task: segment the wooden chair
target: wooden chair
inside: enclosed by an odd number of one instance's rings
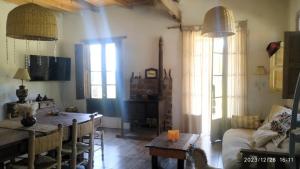
[[[104,160],[104,130],[99,126],[97,126],[95,131],[94,140],[99,139],[100,141],[100,146],[101,150],[102,160]],[[96,116],[100,114],[98,112],[94,112],[93,115]],[[100,126],[102,123],[101,118],[99,118],[100,122],[99,121]],[[100,150],[98,149],[94,151]]]
[[[35,132],[30,130],[29,134],[28,151],[28,158],[25,158],[21,160],[10,165],[10,168],[15,169],[48,169],[56,167],[57,169],[61,169],[61,161],[62,139],[63,132],[62,128],[62,125],[58,125],[58,130],[45,136],[37,136]],[[41,154],[49,151],[52,150],[56,150],[56,159],[54,159],[48,156],[43,155],[39,155]]]
[[[101,148],[102,161],[103,159],[104,161],[104,130],[99,126],[94,126],[96,127],[94,133],[95,131],[94,136],[94,140],[98,139],[100,141],[100,145],[98,144],[94,144],[101,147],[95,150],[96,151],[97,151]],[[66,108],[65,111],[67,112],[78,113],[78,111],[72,111],[68,108]],[[95,112],[91,114],[94,116],[94,117],[100,114],[99,112]],[[97,122],[101,125],[102,123],[101,118],[98,119],[101,121]],[[84,137],[84,139],[89,139],[89,135],[88,137]],[[96,125],[97,124],[94,120],[94,124]]]
[[[77,156],[86,152],[88,152],[88,169],[92,169],[93,168],[94,148],[94,117],[95,116],[91,115],[91,119],[88,121],[84,123],[79,124],[76,119],[73,119],[72,130],[72,137],[71,142],[64,144],[62,149],[62,153],[70,156],[70,163],[71,169],[76,169],[77,161]],[[89,136],[89,143],[87,144],[83,142],[79,142],[78,139],[80,139],[84,137],[85,136]]]

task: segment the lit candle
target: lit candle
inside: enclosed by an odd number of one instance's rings
[[[178,140],[179,138],[179,130],[168,130],[168,132],[167,137],[169,141],[173,141],[173,142]]]

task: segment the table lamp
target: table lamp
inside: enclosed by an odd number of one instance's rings
[[[23,84],[23,80],[30,80],[30,77],[27,69],[23,68],[19,68],[13,78],[16,79],[20,79],[22,81],[22,85],[19,86],[19,89],[16,90],[16,94],[19,99],[18,103],[25,103],[25,100],[28,94],[28,89],[25,89],[25,86]]]

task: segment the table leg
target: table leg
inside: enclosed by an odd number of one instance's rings
[[[177,169],[184,169],[184,160],[178,159],[177,164]]]
[[[152,156],[152,169],[158,169],[158,160],[157,156]]]

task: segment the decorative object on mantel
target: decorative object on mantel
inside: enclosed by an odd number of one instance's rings
[[[16,94],[19,99],[18,103],[25,103],[25,100],[28,94],[28,89],[25,89],[25,86],[23,85],[23,80],[30,80],[30,77],[27,69],[21,68],[19,68],[13,78],[16,79],[20,79],[22,82],[22,84],[18,87],[20,88],[16,90]]]
[[[15,110],[18,114],[22,115],[23,119],[22,117],[21,124],[25,127],[29,127],[35,124],[36,122],[36,118],[34,117],[36,113],[37,108],[37,104],[29,104],[25,103],[27,104],[16,104],[15,106]]]
[[[266,49],[266,50],[268,53],[269,57],[273,56],[273,54],[277,52],[280,48],[280,45],[281,41],[276,41],[278,42],[273,42],[269,43],[269,44]]]
[[[202,34],[209,37],[225,37],[230,36],[235,34],[235,24],[234,17],[232,11],[228,9],[223,6],[217,6],[211,9],[205,14],[204,21],[202,29]]]
[[[148,79],[157,79],[158,75],[158,70],[154,68],[149,68],[145,70],[145,78]]]
[[[35,4],[31,3],[26,3],[28,4],[21,5],[17,7],[10,11],[7,18],[6,31],[6,36],[17,39],[35,40],[42,41],[53,41],[58,39],[56,18],[52,11],[50,10]]]

